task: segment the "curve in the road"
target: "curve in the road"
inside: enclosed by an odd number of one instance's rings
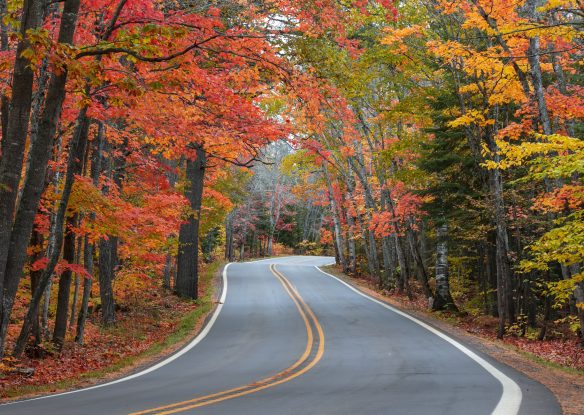
[[[418,319],[387,304],[367,295],[344,281],[335,276],[324,271],[317,266],[314,266],[318,271],[336,280],[350,289],[359,295],[364,297],[399,315],[408,319],[417,324],[454,346],[473,360],[487,371],[491,375],[501,383],[503,390],[500,400],[491,415],[518,415],[522,400],[522,394],[521,389],[516,382],[502,372],[487,361],[457,341],[431,326]]]
[[[304,352],[297,361],[289,367],[270,377],[246,385],[216,393],[141,411],[131,413],[128,415],[169,415],[247,395],[287,382],[305,373],[314,367],[323,356],[325,340],[323,330],[314,313],[282,273],[277,270],[274,264],[270,264],[270,270],[279,281],[296,306],[298,311],[301,316],[306,328],[307,342]]]

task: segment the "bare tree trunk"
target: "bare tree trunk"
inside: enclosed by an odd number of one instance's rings
[[[88,314],[88,307],[92,286],[92,279],[88,277],[84,277],[83,284],[83,291],[80,309],[77,321],[75,342],[79,344],[83,344],[85,326]],[[88,237],[85,237],[84,244],[85,244],[84,255],[84,266],[88,273],[93,273],[93,262],[94,244],[90,242]]]
[[[445,222],[437,226],[436,264],[435,276],[436,282],[436,291],[432,307],[435,310],[443,310],[445,309],[454,311],[458,310],[451,296],[449,281],[448,252],[448,247],[447,243],[448,239],[448,230],[447,223]]]
[[[70,269],[66,269],[61,275],[59,282],[59,286],[57,298],[57,308],[55,318],[55,324],[53,334],[53,342],[58,350],[61,350],[64,343],[67,327],[68,319],[69,303],[71,287],[72,273]],[[66,233],[63,248],[63,259],[69,263],[73,263],[75,258],[75,235],[71,229],[66,229]],[[67,220],[66,228],[69,228],[76,225],[77,217],[75,216]]]
[[[115,324],[115,301],[112,284],[114,277],[114,265],[112,259],[112,243],[111,239],[101,238],[99,242],[99,259],[98,263],[99,269],[99,284],[101,304],[101,322],[103,326],[110,326]]]
[[[70,269],[66,269],[62,274],[59,281],[59,287],[57,301],[57,306],[53,336],[53,342],[59,351],[62,348],[66,333],[67,327],[72,273]],[[82,170],[89,130],[89,120],[87,117],[87,110],[82,109],[79,114],[77,120],[77,127],[74,134],[77,136],[71,140],[70,157],[73,157],[74,163],[70,166],[73,177],[80,174]],[[77,226],[78,215],[74,215],[66,220],[65,233],[63,252],[63,259],[70,264],[74,264],[76,257],[75,247],[76,241],[76,237],[73,228]],[[63,231],[61,228],[57,231]],[[67,171],[67,175],[71,174]],[[73,146],[78,143],[76,147]]]
[[[43,2],[38,0],[24,0],[20,24],[20,34],[22,40],[18,42],[12,77],[12,98],[8,104],[7,99],[3,97],[2,104],[3,130],[0,164],[0,293],[2,297],[0,303],[0,357],[4,352],[4,345],[8,320],[11,313],[14,299],[12,293],[12,287],[8,287],[8,291],[6,295],[6,270],[7,262],[10,257],[10,243],[14,222],[14,214],[23,161],[30,116],[34,76],[30,61],[23,56],[23,52],[30,47],[26,31],[39,27],[42,22],[42,8]],[[27,244],[30,237],[30,231],[26,236]]]
[[[48,163],[66,91],[67,71],[65,67],[59,74],[54,73],[49,83],[45,105],[39,124],[39,133],[30,151],[30,156],[35,162],[27,173],[24,184],[22,198],[14,222],[10,239],[9,253],[4,276],[4,293],[2,315],[0,323],[0,354],[3,353],[7,327],[26,258],[26,250],[32,230],[36,213],[42,192]],[[80,0],[65,0],[58,39],[59,44],[71,44],[74,36],[80,3]],[[24,337],[16,349],[22,354],[32,323],[32,318],[36,310],[32,310],[31,315],[26,317],[21,333]],[[42,290],[37,300],[33,297],[31,304],[36,309]],[[62,202],[68,202],[70,188],[67,195],[64,190]],[[60,243],[51,253],[60,252]],[[71,174],[69,186],[71,187],[74,179]],[[45,272],[41,278],[51,279]],[[44,289],[46,285],[41,279],[40,283]],[[0,220],[4,220],[2,214],[0,207]],[[62,206],[64,216],[66,205]],[[54,260],[55,266],[58,259],[58,255]],[[4,241],[0,240],[2,247]]]
[[[398,288],[398,292],[401,293],[408,290],[408,275],[409,271],[403,248],[402,247],[401,241],[397,234],[393,232],[392,236],[394,240],[400,271],[400,275],[397,286]]]
[[[30,263],[32,264],[43,257],[43,246],[44,238],[42,234],[35,230],[32,235],[31,240],[31,245],[35,250],[33,254],[30,259]],[[34,341],[36,346],[42,342],[42,338],[38,309],[36,313],[33,317],[32,333],[34,337]],[[42,271],[31,269],[30,273],[31,285],[31,296],[34,291],[38,285],[39,279]]]
[[[28,30],[38,28],[42,23],[42,12],[43,2],[38,0],[24,0],[20,24],[20,40],[17,45],[11,83],[12,89],[12,98],[8,104],[6,97],[2,103],[3,130],[0,164],[0,284],[4,276],[4,270],[8,254],[8,248],[14,217],[14,212],[18,190],[18,185],[20,180],[31,111],[34,75],[29,59],[23,56],[23,52],[31,47],[27,34]],[[2,37],[3,47],[7,47],[6,33],[3,29]],[[6,10],[6,3],[2,4]],[[4,23],[1,28],[5,29]]]
[[[91,163],[91,178],[94,186],[98,186],[102,163],[102,154],[104,147],[104,125],[99,121],[97,134],[93,141],[93,149]],[[77,322],[75,341],[79,344],[83,344],[85,326],[88,314],[88,306],[93,283],[92,279],[86,276],[83,282],[83,292],[81,304]],[[94,256],[95,246],[86,235],[84,239],[83,263],[85,268],[89,274],[93,275],[94,263]],[[95,219],[95,213],[91,212],[88,217],[91,221]]]
[[[351,214],[347,213],[348,235],[347,241],[348,245],[348,268],[350,272],[354,275],[357,271],[356,256],[356,247],[354,231],[353,231],[355,224],[355,220]]]
[[[52,278],[48,282],[43,294],[43,304],[41,318],[41,334],[44,340],[48,341],[50,340],[49,319],[49,314],[51,298],[52,290]],[[34,315],[33,320],[34,322]],[[39,279],[40,282],[40,276]]]
[[[343,273],[348,271],[348,269],[343,247],[341,225],[338,208],[337,208],[333,193],[332,184],[325,165],[323,171],[324,171],[326,183],[327,183],[328,191],[327,193],[331,209],[331,213],[333,217],[334,232],[335,240],[335,246],[337,251],[339,263],[343,269]]]
[[[416,241],[414,236],[414,232],[408,224],[406,232],[406,237],[408,241],[410,248],[411,253],[417,266],[418,278],[427,299],[433,297],[432,291],[431,291],[428,280],[429,280],[425,265],[419,250],[418,245]]]
[[[69,324],[69,328],[73,328],[76,321],[76,316],[78,305],[79,292],[80,284],[80,280],[79,275],[75,272],[74,284],[74,288],[73,297],[71,305],[70,317]],[[75,250],[75,264],[78,265],[80,264],[80,260],[81,252],[82,248],[83,238],[79,237],[77,240],[77,246]]]
[[[206,155],[205,151],[201,145],[196,145],[196,160],[187,160],[186,175],[189,182],[189,186],[186,191],[186,196],[189,201],[192,212],[188,218],[187,223],[181,225],[179,235],[179,251],[177,261],[177,279],[175,288],[175,292],[182,297],[195,299],[198,298],[198,272],[199,228],[201,209],[206,163]]]
[[[225,242],[225,259],[231,262],[234,260],[234,243],[233,224],[233,220],[234,210],[227,215],[225,222],[226,241]]]
[[[531,69],[531,77],[535,95],[537,100],[539,117],[544,134],[549,135],[553,133],[545,99],[539,55],[540,53],[540,46],[539,36],[535,36],[529,39],[528,59]]]
[[[513,297],[514,293],[513,278],[508,256],[509,246],[503,194],[503,184],[500,170],[496,168],[488,170],[489,176],[490,191],[494,210],[495,231],[496,237],[496,258],[497,280],[497,297],[499,320],[498,337],[500,338],[504,335],[506,322],[513,323],[515,320],[514,302]],[[498,160],[498,148],[491,135],[487,134],[487,143],[489,148]]]

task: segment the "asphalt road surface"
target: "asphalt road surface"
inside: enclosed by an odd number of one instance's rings
[[[226,283],[220,303],[202,333],[184,349],[153,367],[116,381],[77,391],[8,404],[0,406],[0,414],[21,415],[161,415],[165,414],[238,415],[323,414],[460,415],[553,415],[562,413],[555,399],[545,387],[429,326],[360,293],[333,277],[318,270],[316,266],[332,263],[334,258],[297,256],[246,263],[235,263],[228,266],[223,277]]]

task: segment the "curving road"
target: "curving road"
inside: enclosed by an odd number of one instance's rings
[[[0,415],[156,415],[171,414],[234,415],[326,414],[457,415],[553,415],[562,413],[555,399],[545,387],[429,326],[362,294],[315,267],[333,262],[333,258],[296,256],[254,262],[230,264],[224,272],[225,287],[220,304],[202,333],[183,350],[151,368],[123,379],[83,390],[1,405]]]

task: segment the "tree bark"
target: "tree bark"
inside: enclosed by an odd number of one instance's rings
[[[72,329],[76,321],[79,295],[80,284],[80,280],[79,275],[75,272],[73,294],[73,298],[71,304],[70,317],[68,326]],[[83,246],[83,238],[79,237],[77,240],[77,246],[75,250],[75,264],[80,266],[80,259],[81,253]]]
[[[165,261],[163,277],[163,288],[167,290],[171,290],[171,283],[172,277],[171,279],[172,265],[172,256],[168,253],[165,258]]]
[[[26,258],[26,250],[32,230],[36,213],[42,192],[48,163],[62,106],[65,96],[65,86],[67,78],[67,71],[64,67],[59,74],[54,72],[49,83],[45,105],[39,124],[39,134],[36,138],[30,152],[31,161],[31,167],[25,179],[22,197],[14,222],[10,239],[9,251],[4,277],[4,294],[1,320],[0,325],[0,354],[3,354],[7,327]],[[58,42],[62,44],[71,44],[74,36],[80,3],[80,0],[66,0],[64,7],[59,31]],[[25,319],[23,327],[25,333],[21,353],[24,348],[32,321]],[[69,200],[70,188],[67,195],[64,190],[65,202]],[[2,209],[0,207],[0,220],[4,221]],[[60,243],[52,253],[60,251]],[[70,183],[71,187],[74,179],[71,174]],[[0,246],[4,246],[4,240],[0,240]],[[62,206],[64,216],[66,205]],[[58,255],[55,259],[55,266],[58,259]],[[45,284],[41,281],[44,289]]]
[[[410,249],[411,254],[415,261],[418,275],[418,278],[427,299],[433,297],[433,295],[429,285],[429,281],[428,274],[417,243],[414,234],[414,232],[408,224],[406,232],[407,233],[406,237],[408,241]]]
[[[63,346],[67,329],[72,273],[70,269],[66,269],[60,276],[57,300],[57,305],[53,335],[53,342],[59,351]],[[78,136],[72,139],[72,144],[79,143],[76,147],[71,146],[69,158],[73,158],[74,162],[71,168],[73,177],[81,173],[83,166],[83,160],[85,155],[89,129],[89,120],[87,117],[87,111],[81,110],[78,116],[77,123],[77,127],[74,134]],[[68,218],[66,224],[63,251],[63,259],[70,264],[74,264],[76,257],[76,252],[75,248],[76,238],[73,228],[77,226],[78,215],[75,215]],[[61,233],[64,229],[58,229]],[[71,174],[67,171],[67,175]]]
[[[68,322],[69,303],[72,277],[72,273],[70,269],[66,269],[60,276],[57,298],[57,306],[55,318],[55,324],[53,332],[53,342],[59,352],[62,348],[65,340]],[[75,259],[75,245],[76,239],[71,227],[76,226],[77,216],[67,219],[63,250],[63,259],[69,263],[73,263]]]
[[[435,275],[436,283],[436,291],[433,303],[432,310],[449,310],[456,311],[457,309],[451,295],[449,281],[448,254],[448,247],[447,243],[448,239],[448,231],[447,222],[437,225],[436,265]]]
[[[35,250],[30,259],[31,266],[35,262],[43,257],[43,248],[44,238],[42,234],[35,230],[32,235],[30,244]],[[32,333],[34,337],[35,346],[42,342],[42,336],[38,310],[33,317]],[[31,296],[38,285],[40,276],[42,272],[39,270],[31,270],[30,272],[31,286]]]
[[[79,344],[83,344],[85,325],[88,314],[88,306],[93,282],[92,278],[85,276],[83,284],[83,294],[77,322],[75,341]],[[99,121],[97,134],[93,142],[93,151],[91,163],[91,177],[94,186],[98,186],[102,162],[102,153],[104,146],[104,124]],[[88,273],[93,275],[94,263],[94,255],[95,247],[94,243],[90,242],[89,238],[86,236],[84,241],[85,247],[83,257],[84,266]],[[89,216],[90,220],[95,220],[95,214],[93,211]]]
[[[30,47],[26,31],[39,27],[42,22],[42,1],[36,0],[25,0],[20,23],[20,33],[22,37],[17,46],[12,79],[12,98],[8,104],[6,97],[2,101],[3,131],[0,164],[0,297],[0,321],[7,321],[8,317],[12,310],[13,300],[10,295],[4,300],[4,290],[6,275],[5,267],[9,258],[10,241],[14,223],[14,214],[22,168],[32,102],[32,96],[34,76],[29,60],[21,54]],[[6,330],[0,322],[0,356],[3,355]],[[26,236],[26,243],[28,243],[30,236],[30,231]]]
[[[111,239],[101,238],[99,242],[99,259],[98,263],[99,271],[99,284],[101,304],[101,324],[106,327],[115,324],[115,302],[112,284],[114,277],[114,265],[112,261],[112,243]]]
[[[339,217],[339,213],[334,197],[331,180],[327,170],[326,166],[323,166],[324,176],[325,174],[325,180],[327,184],[327,193],[329,201],[332,217],[333,215],[333,223],[334,229],[335,245],[339,262],[344,273],[348,271],[346,259],[343,247],[341,226],[341,222]]]
[[[536,99],[538,104],[538,112],[541,125],[545,135],[552,135],[552,129],[545,99],[540,62],[539,56],[540,52],[540,45],[539,36],[535,36],[529,39],[528,60],[530,65],[532,82]]]
[[[188,187],[186,191],[186,196],[189,201],[191,212],[186,223],[181,225],[179,235],[179,247],[177,261],[177,277],[175,291],[179,296],[194,299],[198,299],[198,271],[199,227],[205,174],[206,162],[206,153],[202,146],[199,144],[195,146],[196,154],[196,160],[188,159],[186,163],[186,176],[189,183]]]

